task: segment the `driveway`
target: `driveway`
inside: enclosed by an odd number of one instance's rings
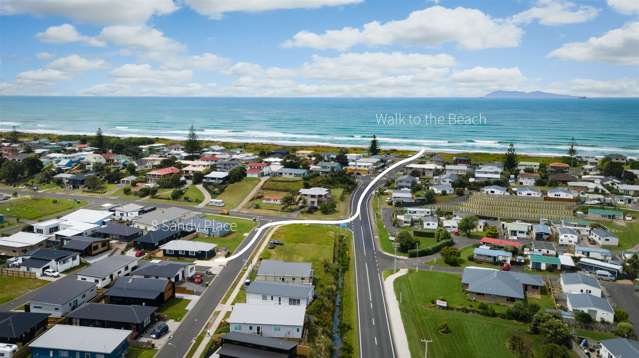
[[[610,300],[618,307],[622,308],[627,313],[636,333],[639,333],[639,297],[632,284],[613,282],[601,282],[610,297]]]

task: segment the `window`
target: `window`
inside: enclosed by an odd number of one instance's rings
[[[69,352],[64,350],[60,351],[59,352],[59,356],[62,357],[67,357],[69,356]]]
[[[300,305],[300,303],[301,303],[299,298],[289,298],[289,305]]]
[[[281,328],[280,326],[273,326],[273,331],[278,332],[282,329]]]
[[[262,295],[262,300],[267,300],[268,299],[267,295]]]
[[[249,330],[252,331],[253,330],[253,326],[251,325],[249,325]]]
[[[242,329],[242,326],[240,325],[235,325],[234,328],[234,330],[239,331],[243,330]]]

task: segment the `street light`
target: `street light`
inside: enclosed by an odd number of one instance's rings
[[[421,342],[425,344],[425,353],[424,357],[427,358],[428,356],[428,343],[432,343],[432,340],[422,339]]]

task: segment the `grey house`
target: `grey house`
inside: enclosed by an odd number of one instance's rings
[[[67,318],[72,325],[78,326],[108,328],[121,329],[127,329],[133,331],[136,335],[142,333],[149,325],[152,321],[153,315],[157,309],[157,307],[133,305],[130,306],[124,305],[88,303],[68,314]]]
[[[124,255],[114,255],[103,259],[78,272],[77,277],[78,280],[92,282],[96,284],[98,288],[104,288],[110,284],[118,278],[126,275],[133,271],[138,265],[138,258]]]
[[[262,260],[255,280],[303,284],[312,284],[313,272],[311,263],[299,262],[287,262],[275,260]]]
[[[415,185],[418,183],[418,179],[410,175],[405,175],[398,177],[395,181],[395,188],[399,190],[404,189],[410,189]]]
[[[290,284],[278,282],[262,281],[253,281],[246,289],[246,303],[251,304],[284,305],[301,306],[305,307],[312,301],[314,292],[314,286],[305,284]]]
[[[639,357],[639,341],[632,340],[623,338],[615,338],[602,341],[601,342],[600,356],[604,358],[620,358],[635,357]]]
[[[462,279],[462,284],[465,290],[479,297],[493,301],[509,301],[522,300],[526,298],[527,294],[532,293],[540,294],[541,288],[545,285],[542,277],[518,272],[506,271],[502,271],[488,268],[472,267],[466,267],[463,272]]]
[[[195,267],[193,264],[178,262],[162,261],[155,263],[148,263],[143,265],[139,268],[131,273],[131,277],[156,278],[156,279],[163,278],[170,280],[172,282],[180,282],[192,277],[195,272]]]
[[[46,313],[54,317],[63,317],[68,313],[96,297],[96,285],[91,282],[86,282],[70,279],[61,279],[47,285],[36,291],[36,292],[29,302],[28,307],[29,312],[42,313]]]

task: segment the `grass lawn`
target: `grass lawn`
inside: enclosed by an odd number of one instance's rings
[[[424,357],[424,344],[419,341],[425,338],[433,341],[429,346],[429,357],[484,357],[488,358],[513,356],[506,346],[507,337],[517,333],[529,338],[531,347],[539,346],[540,337],[529,335],[527,331],[527,325],[514,321],[488,317],[454,311],[445,311],[431,307],[431,300],[444,297],[451,305],[479,304],[467,300],[461,288],[461,276],[452,274],[433,272],[413,272],[399,278],[395,282],[395,290],[397,295],[401,295],[400,309],[407,335],[412,357]],[[439,327],[445,323],[449,326],[450,333],[445,334],[439,333]]]
[[[200,203],[204,200],[204,196],[201,191],[198,190],[196,186],[190,185],[184,189],[184,193],[183,196],[176,200],[171,199],[171,193],[176,189],[159,189],[157,193],[150,201],[159,202],[163,202],[170,201],[177,204],[188,205],[196,205]]]
[[[342,336],[343,341],[350,343],[353,348],[354,348],[352,357],[359,357],[359,343],[357,311],[357,302],[355,280],[355,275],[354,271],[355,267],[355,257],[353,253],[353,242],[350,238],[348,241],[349,245],[348,246],[351,259],[350,260],[350,270],[347,271],[344,277],[344,288],[342,300],[342,320],[347,321],[352,328],[343,338]]]
[[[276,177],[272,177],[267,180],[264,184],[262,188],[265,190],[280,191],[293,193],[297,193],[303,186],[303,178]]]
[[[630,249],[639,244],[639,222],[635,221],[630,222],[624,222],[624,224],[606,223],[606,227],[612,232],[619,237],[619,244],[618,249],[623,250]]]
[[[157,351],[156,349],[149,349],[133,347],[129,347],[126,356],[126,358],[153,358]]]
[[[170,319],[177,321],[181,321],[182,318],[186,315],[187,311],[186,307],[189,303],[191,301],[186,299],[180,298],[173,298],[172,300],[164,304],[159,311],[161,313],[165,315]]]
[[[204,200],[204,196],[202,192],[194,185],[189,185],[185,191],[183,198],[184,199],[188,197],[189,198],[191,203],[199,204],[200,203]]]
[[[336,209],[335,213],[329,214],[324,214],[318,210],[313,213],[302,213],[300,218],[311,219],[331,219],[344,218],[348,215],[350,195],[344,195],[343,200],[340,200],[343,192],[343,188],[332,188],[331,191],[331,196],[335,201],[336,205]]]
[[[487,263],[481,262],[474,262],[468,259],[468,258],[473,256],[473,254],[475,247],[473,246],[468,246],[460,250],[460,254],[462,259],[461,263],[456,267],[463,267],[472,266],[485,267],[499,269],[499,266]],[[433,265],[442,266],[451,266],[444,262],[444,259],[441,257],[431,262]]]
[[[379,238],[380,245],[383,251],[390,253],[394,253],[393,241],[390,240],[390,235],[385,226],[382,219],[381,210],[385,201],[387,197],[385,196],[380,196],[376,195],[372,200],[372,204],[373,210],[375,217],[375,224]],[[398,252],[399,255],[403,255],[402,254]]]
[[[587,338],[590,340],[600,341],[612,338],[616,338],[616,337],[613,333],[607,332],[598,331],[594,331],[578,328],[575,331],[575,335],[579,337],[582,337]]]
[[[228,250],[233,251],[237,248],[245,237],[245,234],[249,233],[257,224],[251,220],[241,218],[219,215],[207,215],[208,219],[219,221],[231,224],[232,232],[226,236],[218,238],[202,236],[195,238],[196,241],[208,242],[213,243],[221,247],[226,247]]]
[[[5,215],[22,219],[34,220],[43,217],[63,212],[80,207],[87,203],[81,200],[78,204],[75,200],[63,199],[39,198],[18,198],[0,204],[0,213]]]
[[[225,205],[224,207],[228,209],[234,209],[244,199],[259,182],[259,178],[246,178],[241,181],[228,185],[223,192],[215,197],[216,199],[220,199],[224,201]]]
[[[8,302],[34,289],[41,287],[48,283],[48,281],[26,278],[0,276],[0,286],[3,290],[0,290],[0,304]]]

